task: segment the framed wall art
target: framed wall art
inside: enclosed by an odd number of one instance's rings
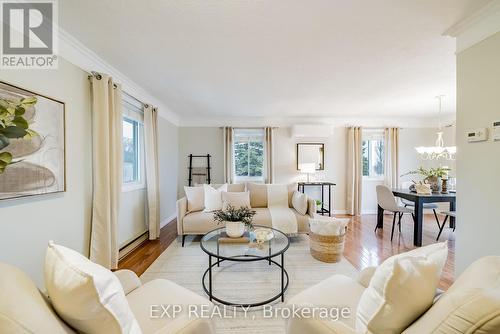
[[[0,81],[0,200],[53,193],[66,191],[65,140],[65,103]]]

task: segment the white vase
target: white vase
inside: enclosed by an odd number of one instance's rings
[[[229,237],[233,238],[237,238],[242,236],[244,234],[245,230],[245,225],[244,223],[240,221],[238,222],[234,222],[226,221],[226,233]]]

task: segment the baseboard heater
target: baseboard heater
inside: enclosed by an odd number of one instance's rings
[[[149,236],[149,232],[145,231],[129,242],[127,243],[119,249],[119,260],[123,259],[126,256],[143,243],[144,241],[148,240]]]

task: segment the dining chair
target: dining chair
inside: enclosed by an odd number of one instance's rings
[[[439,232],[436,241],[439,241],[440,236],[450,216],[456,218],[456,211],[441,211],[440,213],[445,215],[445,218],[441,226],[438,222],[439,230]],[[453,227],[453,232],[455,231],[456,225],[456,221],[455,219],[455,224]]]
[[[391,242],[393,239],[393,237],[396,220],[396,216],[399,216],[398,225],[399,231],[401,234],[401,219],[404,213],[410,213],[414,220],[414,210],[403,206],[399,205],[395,197],[390,188],[384,185],[376,185],[377,200],[378,204],[383,210],[393,212],[393,219],[391,237]],[[375,232],[377,228],[376,226]]]
[[[439,207],[437,203],[424,203],[423,205],[423,209],[425,209],[432,210],[438,227],[440,226],[439,217],[438,219],[437,211],[436,211]],[[406,199],[402,198],[400,198],[402,204],[406,207],[410,207],[414,209],[415,203]],[[410,181],[406,181],[402,183],[401,187],[404,189],[409,189],[413,182]]]

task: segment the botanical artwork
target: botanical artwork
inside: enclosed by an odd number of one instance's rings
[[[5,83],[0,82],[0,199],[6,199],[65,191],[65,131],[64,127],[65,107],[64,103],[55,100]]]

